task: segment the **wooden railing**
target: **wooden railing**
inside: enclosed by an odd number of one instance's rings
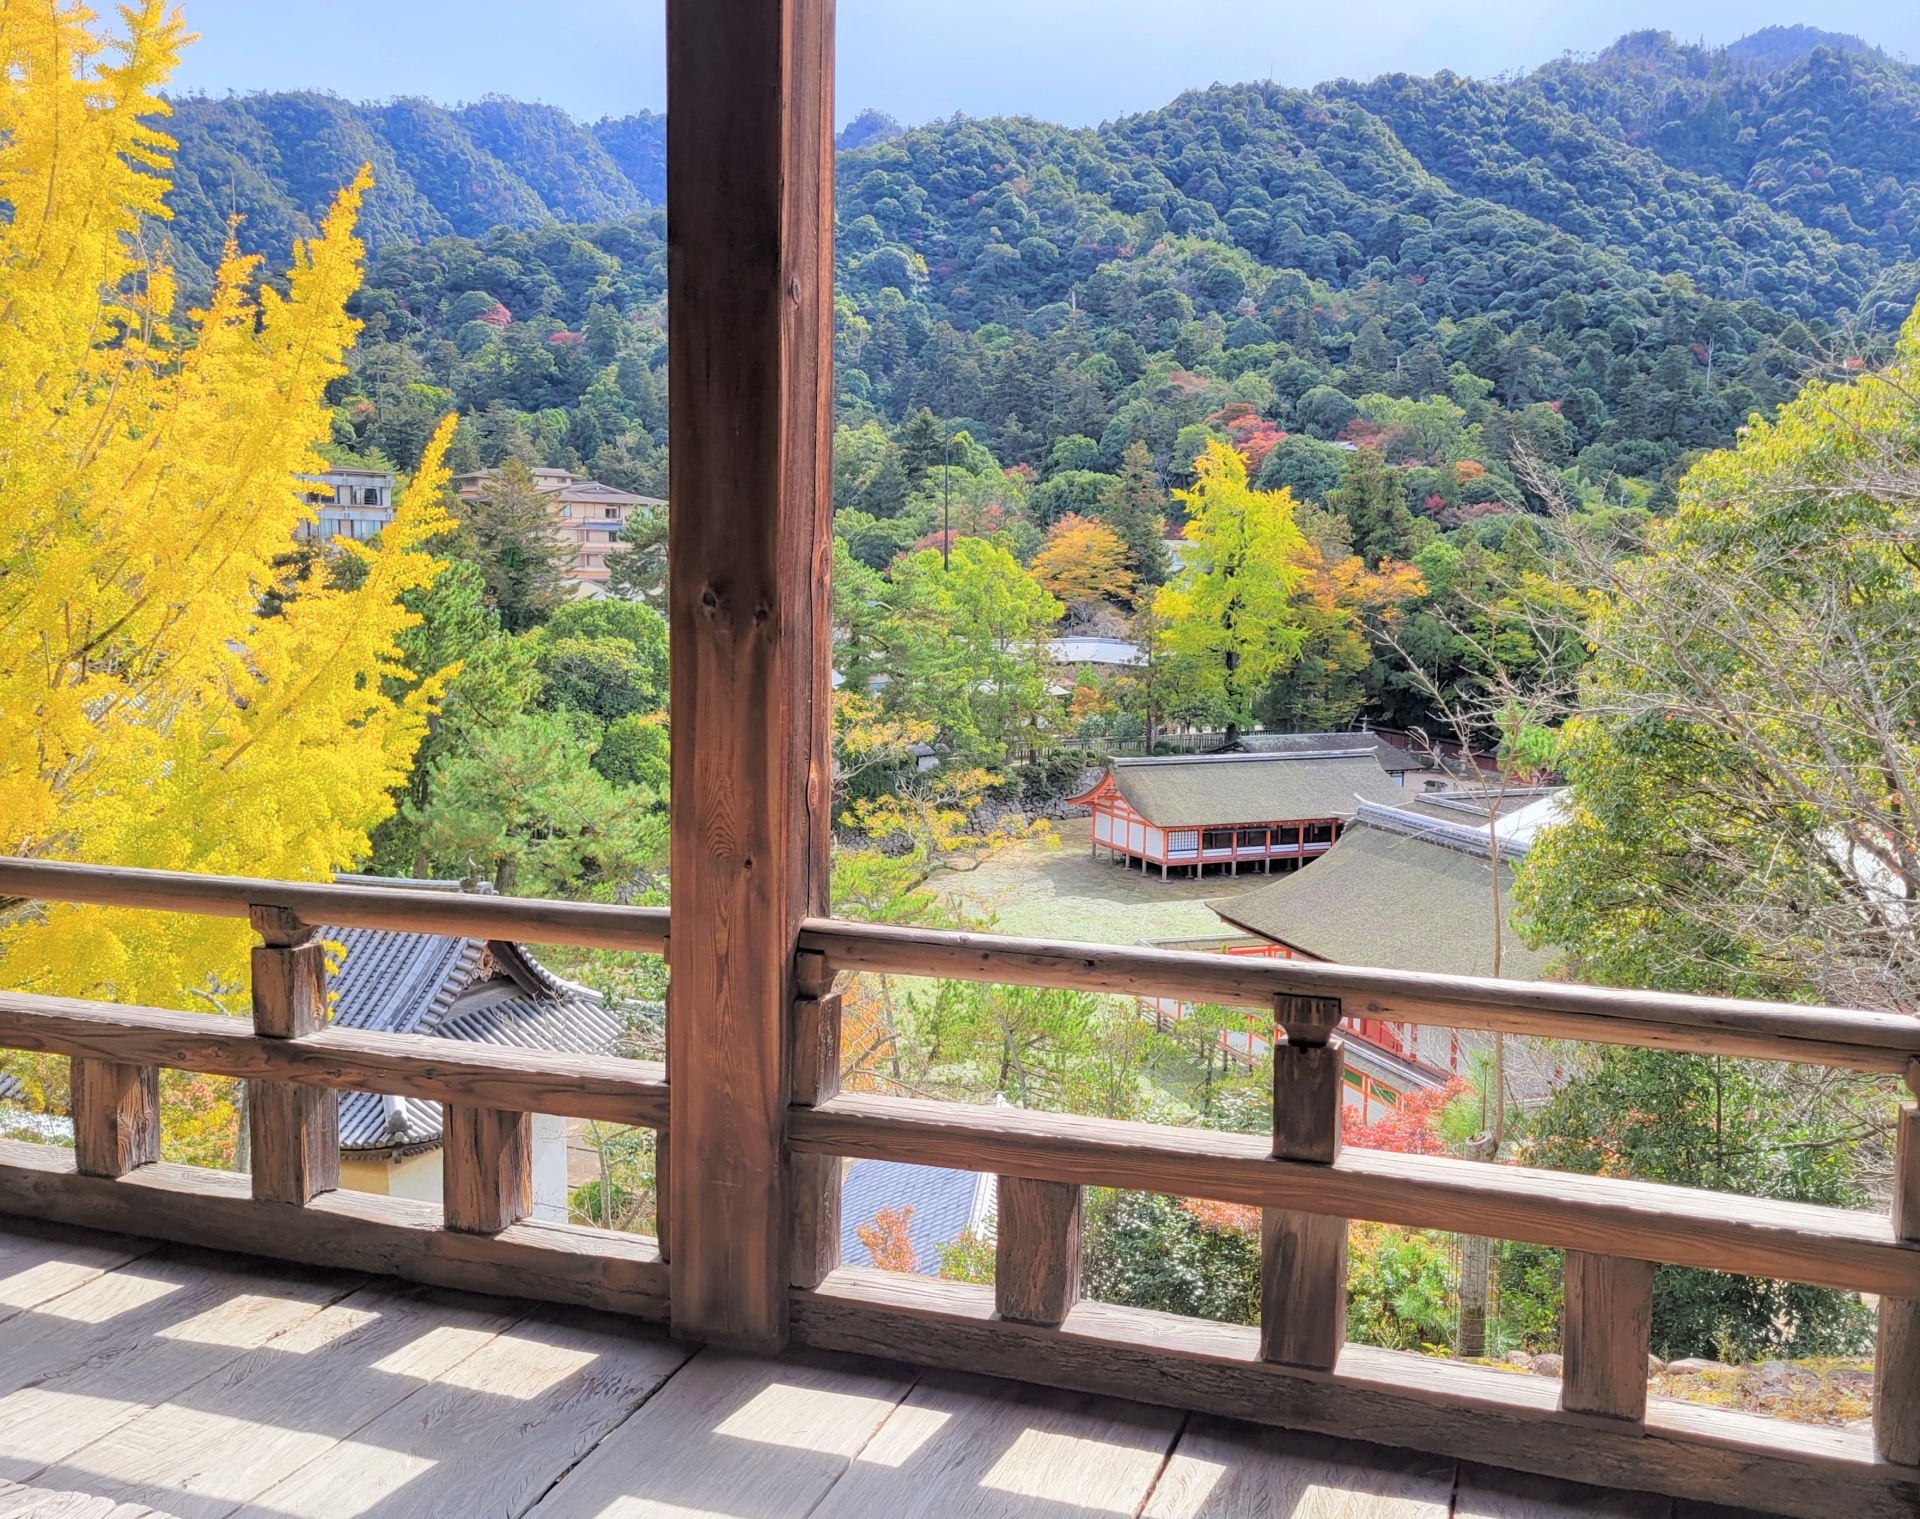
[[[1342,1015],[1886,1071],[1913,1082],[1920,1067],[1920,1021],[1892,1015],[1378,971],[1310,963],[932,932],[814,919],[801,924],[790,978],[782,1220],[791,1338],[1447,1452],[1534,1470],[1804,1515],[1914,1513],[1920,1497],[1920,1160],[1915,1107],[1902,1108],[1892,1217],[1612,1178],[1341,1148]],[[658,953],[669,949],[666,912],[398,889],[282,883],[0,860],[0,896],[250,918],[255,931],[253,1019],[0,992],[0,1046],[72,1057],[75,1147],[0,1146],[0,1211],[620,1311],[678,1324],[671,1273],[673,1091],[661,1066],[330,1028],[316,924],[497,937]],[[1182,998],[1269,1010],[1287,1035],[1275,1051],[1274,1131],[1269,1137],[840,1092],[838,973],[874,971]],[[1647,1355],[1656,1261],[1802,1282],[1879,1296],[1873,1439],[1680,1404],[1648,1404]],[[1347,1225],[1352,1218],[1527,1241],[1567,1252],[1562,1382],[1344,1344]],[[1090,1185],[1241,1203],[1262,1208],[1261,1326],[1257,1331],[1082,1301],[1079,1286],[1081,1196]],[[993,1289],[848,1267],[838,1260],[841,1158],[872,1157],[995,1173],[1001,1192]],[[660,1134],[661,1231],[657,1240],[530,1220],[530,1119],[533,1111],[648,1127]],[[445,1103],[444,1207],[337,1191],[337,1091],[391,1092]],[[159,1163],[158,1068],[240,1077],[251,1082],[251,1177]],[[674,999],[668,1021],[682,1030],[703,1011]]]

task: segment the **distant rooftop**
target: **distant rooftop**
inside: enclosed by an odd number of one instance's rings
[[[1320,960],[1389,969],[1478,976],[1493,975],[1493,906],[1486,826],[1443,820],[1405,808],[1363,804],[1334,846],[1309,867],[1244,894],[1209,904],[1225,922]],[[1556,951],[1528,949],[1508,917],[1502,939],[1502,978],[1538,980],[1555,961]],[[1523,843],[1502,839],[1500,877],[1503,911],[1513,882],[1512,862],[1526,853]]]
[[[1387,803],[1403,798],[1399,786],[1387,775],[1371,745],[1342,751],[1301,754],[1243,754],[1117,759],[1110,764],[1114,784],[1130,806],[1157,827],[1231,826],[1352,816],[1362,799]]]
[[[1433,768],[1432,757],[1396,745],[1375,733],[1364,731],[1303,733],[1241,733],[1231,745],[1224,746],[1218,753],[1280,754],[1342,753],[1365,748],[1372,748],[1383,769],[1394,775]]]

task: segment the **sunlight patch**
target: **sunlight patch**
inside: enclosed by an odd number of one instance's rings
[[[328,1471],[346,1475],[323,1491],[301,1491],[290,1484],[262,1495],[253,1507],[298,1519],[353,1519],[384,1503],[386,1499],[440,1463],[433,1459],[346,1439],[330,1449],[325,1465]],[[303,1487],[314,1480],[314,1468],[292,1480]]]
[[[284,1299],[258,1294],[240,1294],[211,1309],[158,1331],[154,1338],[243,1350],[257,1349],[263,1345],[263,1324],[292,1314],[312,1314],[314,1305],[292,1299]],[[356,1321],[346,1317],[335,1332],[320,1342],[302,1342],[299,1349],[289,1353],[300,1353],[317,1348],[375,1316],[361,1313]],[[348,1316],[358,1311],[346,1310]]]
[[[0,1400],[0,1457],[39,1463],[59,1460],[75,1447],[76,1432],[83,1441],[89,1432],[105,1431],[139,1413],[142,1405],[132,1401],[58,1392],[40,1388],[23,1388]]]
[[[920,1405],[903,1404],[896,1408],[878,1433],[857,1458],[859,1463],[898,1468],[912,1458],[952,1417],[951,1412]]]
[[[716,1434],[793,1450],[852,1457],[858,1452],[872,1430],[892,1406],[892,1400],[779,1382],[768,1385],[714,1428]]]
[[[372,1369],[390,1374],[432,1381],[482,1347],[495,1336],[492,1331],[443,1325],[431,1329],[372,1364]]]
[[[505,1334],[494,1337],[485,1353],[464,1359],[437,1378],[441,1384],[519,1401],[530,1401],[575,1375],[600,1358],[595,1352],[553,1346],[540,1341]]]
[[[33,1311],[70,1322],[94,1324],[105,1322],[148,1305],[181,1290],[181,1284],[143,1276],[124,1270],[99,1278]]]
[[[1113,1465],[1139,1462],[1142,1453],[1137,1449],[1060,1433],[1029,1428],[1024,1430],[980,1481],[981,1487],[1018,1496],[1057,1500],[1060,1496],[1063,1473],[1097,1471]],[[1136,1506],[1130,1501],[1099,1503],[1092,1492],[1076,1492],[1073,1499],[1080,1507],[1133,1515]]]

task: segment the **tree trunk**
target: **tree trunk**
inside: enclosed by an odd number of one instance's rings
[[[1459,1287],[1459,1307],[1454,1357],[1461,1359],[1481,1359],[1487,1355],[1487,1323],[1490,1293],[1491,1241],[1483,1237],[1462,1235]],[[1468,1159],[1482,1161],[1491,1159],[1496,1150],[1492,1134],[1484,1134],[1467,1142],[1466,1153]]]

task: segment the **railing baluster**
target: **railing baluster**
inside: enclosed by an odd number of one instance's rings
[[[832,1099],[839,1092],[841,998],[832,992],[834,972],[825,955],[801,950],[795,957],[795,997],[790,1028],[792,1047],[790,1058],[791,1104],[812,1109]],[[791,1282],[796,1287],[815,1289],[840,1264],[842,1158],[834,1156],[790,1152],[789,1204],[792,1211]]]
[[[302,1205],[318,1194],[337,1189],[339,1180],[338,1093],[313,1087],[251,1080],[247,1088],[252,1192],[254,1199]],[[252,951],[253,1027],[261,1038],[296,1040],[321,1032],[328,1022],[323,946],[314,941],[315,930],[286,908],[258,904],[250,909],[250,921],[265,943]]]
[[[1331,1370],[1345,1341],[1348,1220],[1291,1210],[1265,1209],[1262,1216],[1261,1355],[1268,1362]],[[1342,1009],[1339,1000],[1284,996],[1275,999],[1275,1015],[1287,1038],[1274,1049],[1273,1156],[1280,1159],[1332,1165],[1340,1151],[1344,1076],[1344,1046],[1335,1033]]]
[[[1560,1405],[1566,1410],[1635,1421],[1645,1419],[1654,1267],[1642,1260],[1568,1250],[1565,1254],[1563,1330],[1564,1372]]]
[[[443,1110],[443,1218],[447,1229],[468,1233],[493,1234],[527,1217],[532,1211],[531,1153],[532,1149],[532,1114],[445,1104]]]
[[[1061,1324],[1080,1295],[1082,1188],[1076,1185],[1002,1175],[998,1179],[998,1214],[995,1273],[996,1307],[1002,1319],[1049,1326]]]
[[[1875,1444],[1881,1460],[1908,1466],[1920,1466],[1920,1302],[1884,1296],[1879,1301],[1873,1408]],[[1920,1243],[1920,1106],[1903,1104],[1896,1117],[1896,1167],[1892,1211],[1893,1233],[1902,1242]],[[1917,1071],[1910,1067],[1908,1085],[1915,1085]]]
[[[115,1178],[159,1159],[158,1068],[74,1057],[71,1063],[70,1084],[76,1170],[82,1175]]]

